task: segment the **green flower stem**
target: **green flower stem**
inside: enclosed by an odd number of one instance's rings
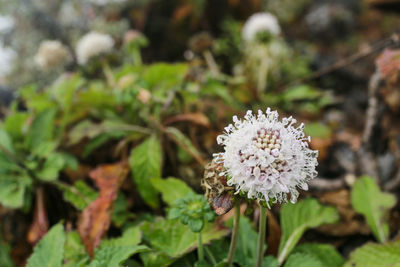
[[[233,228],[232,232],[231,241],[228,255],[227,260],[227,266],[229,267],[231,266],[233,262],[234,254],[236,247],[238,234],[239,232],[240,212],[240,201],[237,200],[235,201],[234,214]]]
[[[202,240],[202,235],[200,231],[198,234],[198,260],[200,261],[204,260],[204,252]]]
[[[107,61],[105,60],[104,59],[102,63],[103,67],[103,71],[105,78],[106,76],[106,81],[109,87],[110,86],[112,88],[116,87],[116,81],[113,73]]]
[[[214,265],[212,266],[217,265],[217,262],[215,258],[208,247],[206,246],[204,246],[205,252],[207,253],[208,257],[212,263]]]
[[[257,253],[257,262],[256,266],[258,267],[262,267],[263,258],[264,246],[266,231],[266,226],[267,218],[266,214],[267,212],[267,208],[261,205],[260,204],[260,209],[259,228],[258,238]]]
[[[133,60],[133,64],[136,66],[138,66],[142,65],[142,58],[141,54],[140,47],[136,46],[134,46],[130,48],[130,51],[132,55]]]

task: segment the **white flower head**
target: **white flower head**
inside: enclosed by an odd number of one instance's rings
[[[246,22],[242,30],[242,36],[245,41],[253,41],[259,33],[263,32],[267,32],[273,35],[279,35],[281,31],[277,18],[273,15],[269,13],[263,12],[261,13],[256,13],[251,16]]]
[[[97,32],[90,32],[83,36],[78,42],[76,48],[76,54],[78,62],[81,66],[85,64],[93,57],[101,54],[108,53],[112,50],[114,45],[114,41],[111,36],[106,34],[102,34]]]
[[[13,17],[12,16],[8,16],[0,15],[0,34],[6,33],[12,30],[15,25],[15,21]]]
[[[87,0],[91,3],[95,5],[102,6],[104,6],[110,4],[118,4],[126,2],[126,0]]]
[[[41,43],[37,53],[34,58],[35,63],[39,66],[44,70],[47,71],[53,68],[64,65],[70,58],[70,54],[68,50],[60,41],[52,40],[46,40]]]
[[[9,47],[5,47],[0,42],[0,82],[4,82],[5,78],[11,73],[14,67],[17,58],[17,54],[13,49]]]
[[[290,202],[295,203],[299,194],[297,188],[308,190],[307,182],[317,175],[316,171],[318,151],[311,150],[308,146],[311,137],[306,137],[303,131],[304,124],[294,127],[297,121],[291,117],[278,120],[278,111],[272,111],[268,108],[264,114],[260,109],[257,115],[253,115],[252,111],[248,111],[243,120],[233,117],[233,123],[225,128],[225,133],[217,137],[218,144],[223,145],[225,151],[219,154],[226,170],[223,174],[229,176],[228,185],[235,186],[237,192],[247,193],[247,197],[266,201],[267,205],[269,201],[276,202],[287,202],[287,193],[291,195]]]

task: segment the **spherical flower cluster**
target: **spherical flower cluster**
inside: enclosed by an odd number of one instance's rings
[[[223,145],[225,152],[217,154],[223,162],[228,178],[228,185],[236,187],[236,192],[247,193],[248,198],[265,200],[268,206],[269,201],[274,202],[287,202],[287,193],[291,195],[290,202],[295,203],[299,194],[297,188],[308,190],[307,182],[318,174],[315,169],[318,164],[317,160],[318,152],[309,149],[308,144],[310,138],[303,133],[304,123],[295,128],[296,120],[291,117],[278,120],[278,111],[272,111],[268,108],[264,114],[260,109],[257,116],[248,111],[243,120],[233,117],[234,123],[225,128],[226,133],[217,137],[218,144]]]
[[[3,34],[8,32],[14,27],[15,23],[14,18],[11,16],[6,16],[0,15],[0,34]]]
[[[106,34],[102,34],[97,32],[90,32],[82,37],[78,42],[76,48],[76,54],[78,62],[81,66],[85,64],[93,57],[101,54],[110,52],[113,48],[114,44],[112,37]]]
[[[267,32],[273,35],[279,35],[281,31],[277,18],[273,15],[269,13],[264,12],[262,13],[257,13],[252,15],[246,22],[242,30],[242,36],[245,41],[253,41],[259,33],[263,32]]]
[[[46,40],[41,43],[37,53],[34,58],[35,63],[39,66],[44,70],[47,71],[53,68],[64,65],[70,58],[70,54],[68,50],[61,42],[52,40]]]
[[[2,83],[6,76],[10,74],[14,67],[15,62],[17,58],[17,54],[13,49],[9,47],[4,47],[0,42],[0,83],[1,81]]]

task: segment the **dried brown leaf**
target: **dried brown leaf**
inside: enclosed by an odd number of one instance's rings
[[[36,198],[34,214],[34,219],[30,228],[27,235],[27,241],[31,244],[33,245],[37,243],[47,232],[49,228],[48,218],[47,213],[44,202],[44,193],[43,188],[39,187],[36,191]]]
[[[341,219],[338,224],[325,225],[318,228],[318,230],[324,233],[329,235],[340,236],[345,236],[357,234],[369,234],[370,232],[369,228],[362,219],[353,209],[350,202],[350,193],[348,189],[342,189],[336,191],[326,192],[322,194],[318,197],[321,203],[328,205],[334,205],[337,209],[340,215]]]
[[[167,125],[177,122],[186,121],[196,124],[200,125],[201,126],[208,127],[210,126],[210,122],[207,116],[202,113],[198,112],[196,113],[191,113],[181,114],[168,118],[164,121],[164,124]]]
[[[78,230],[87,251],[92,257],[95,249],[100,243],[102,238],[106,233],[110,225],[111,215],[113,204],[117,196],[118,190],[128,173],[129,169],[126,162],[116,164],[102,165],[90,172],[90,178],[93,179],[100,191],[99,197],[88,206],[81,214],[78,224]]]

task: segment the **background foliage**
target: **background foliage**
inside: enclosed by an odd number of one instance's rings
[[[131,1],[19,0],[0,3],[0,15],[13,17],[13,26],[8,30],[0,30],[1,46],[12,48],[17,55],[10,72],[0,77],[0,266],[92,266],[223,266],[228,251],[232,212],[216,218],[209,209],[200,184],[205,165],[218,149],[216,139],[233,115],[243,115],[247,109],[255,110],[270,107],[307,123],[306,133],[312,137],[311,148],[319,150],[319,176],[297,204],[275,205],[269,212],[264,266],[372,266],[396,266],[400,263],[398,194],[400,182],[399,80],[400,62],[384,48],[396,49],[400,43],[386,37],[392,35],[400,20],[397,14],[386,9],[398,10],[388,1],[277,1],[209,1],[203,0],[161,1],[153,0]],[[279,48],[279,58],[269,55],[268,41],[247,45],[241,37],[242,24],[252,13],[266,11],[276,14],[283,33],[271,41]],[[254,266],[256,258],[256,224],[259,214],[254,203],[243,203],[238,245],[234,260],[236,266]],[[109,34],[115,41],[114,50],[93,58],[85,65],[79,65],[73,55],[76,44],[82,35],[93,30]],[[68,49],[72,58],[66,65],[44,70],[35,65],[34,57],[42,40],[60,40]],[[199,262],[196,255],[199,230],[205,247],[205,261]],[[130,29],[141,31],[140,37],[132,42],[124,42],[124,34]],[[268,59],[270,68],[265,73],[258,68],[262,59]]]

